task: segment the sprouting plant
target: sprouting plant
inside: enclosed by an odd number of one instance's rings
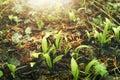
[[[78,80],[79,76],[79,68],[77,63],[75,59],[72,57],[71,60],[71,72],[74,78],[74,80]]]
[[[90,41],[91,37],[90,33],[86,30],[87,38],[88,36],[88,41]]]
[[[8,68],[10,69],[11,73],[12,76],[15,77],[16,66],[12,64],[7,64]]]
[[[48,45],[46,37],[43,37],[42,42],[42,49],[43,53],[47,53],[48,49]]]
[[[56,41],[55,39],[55,44],[57,49],[61,49],[62,43],[61,31],[59,31],[58,34],[55,35]]]
[[[56,51],[57,48],[53,45],[55,44],[51,44],[51,45],[52,46],[48,47],[47,39],[45,38],[49,37],[50,34],[46,35],[45,35],[42,40],[42,48],[43,54],[42,54],[45,59],[46,62],[49,68],[52,69],[55,63],[59,61],[63,56],[62,54],[57,56],[56,55],[54,59],[52,59],[50,55],[53,55],[54,56],[57,50]]]
[[[76,21],[76,17],[74,12],[72,11],[68,13],[69,15],[69,19],[72,21]]]
[[[114,34],[117,41],[119,41],[120,37],[120,26],[116,27],[118,28],[113,27]]]
[[[38,29],[42,29],[43,28],[45,24],[44,24],[43,20],[40,19],[36,17],[35,19],[38,27]]]
[[[101,45],[102,45],[111,41],[111,36],[109,37],[108,35],[110,27],[111,29],[110,23],[112,22],[108,21],[110,20],[106,18],[106,24],[104,28],[103,32],[98,32],[96,29],[95,32],[94,37],[97,38],[97,39]]]
[[[19,16],[10,15],[7,17],[11,20],[9,21],[15,21],[17,23],[21,21],[22,20],[17,17]]]
[[[88,75],[85,79],[86,80],[90,80],[91,75],[92,73],[90,71],[91,68],[95,69],[94,70],[93,74],[95,74],[92,76],[96,77],[98,75],[102,75],[100,76],[105,77],[108,73],[108,72],[105,65],[103,64],[105,63],[99,63],[98,60],[94,59],[90,62],[89,62],[85,69],[85,74]]]

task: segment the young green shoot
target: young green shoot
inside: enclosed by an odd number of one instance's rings
[[[108,36],[110,25],[111,21],[110,23],[109,19],[106,18],[106,24],[102,33],[101,31],[100,34],[96,29],[95,32],[94,37],[98,39],[99,43],[102,45],[111,41],[111,37],[108,37]]]
[[[56,33],[55,39],[56,37],[55,44],[57,49],[61,49],[62,43],[61,33],[63,32],[59,31],[57,35]]]
[[[48,45],[46,37],[43,37],[42,42],[42,50],[44,54],[47,53],[48,49]]]
[[[117,41],[119,41],[120,37],[120,26],[116,27],[118,28],[113,27],[114,35]]]
[[[72,57],[71,60],[71,72],[74,78],[74,80],[78,80],[79,76],[79,68],[77,63],[75,59]]]
[[[74,12],[72,11],[68,13],[69,15],[70,22],[71,21],[76,21],[76,17]]]
[[[48,53],[43,55],[49,68],[51,69],[53,66],[51,58],[49,54]]]
[[[90,41],[91,37],[90,33],[86,30],[87,38],[88,36],[88,41]]]
[[[16,66],[12,64],[7,64],[8,68],[10,69],[11,73],[12,76],[15,77]]]
[[[35,18],[36,20],[36,24],[37,22],[38,29],[42,29],[43,28],[45,24],[44,24],[43,20],[39,19],[40,18]]]
[[[17,17],[19,16],[9,15],[8,17],[11,22],[14,21],[17,23],[21,21],[22,20]]]
[[[53,64],[54,64],[60,60],[62,59],[63,55],[59,55],[54,58],[56,59],[53,59]]]

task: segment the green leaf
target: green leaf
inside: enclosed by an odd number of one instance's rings
[[[54,55],[57,51],[55,45],[53,44],[48,51],[48,53],[52,53]]]
[[[55,43],[57,48],[59,48],[60,44],[61,36],[61,31],[59,31],[59,33],[54,37],[56,38]]]
[[[36,17],[36,21],[38,28],[38,29],[42,29],[45,24],[44,23],[41,19],[37,18]]]
[[[116,28],[113,27],[113,29],[115,36],[116,40],[119,40],[120,38],[120,26],[119,26]]]
[[[85,45],[82,45],[78,46],[76,49],[75,47],[75,52],[79,52],[82,48],[92,48],[89,46]]]
[[[34,58],[38,58],[41,53],[30,53],[33,55],[30,55]]]
[[[42,42],[42,50],[45,54],[47,52],[48,48],[47,40],[46,37],[43,37]]]
[[[88,36],[88,42],[91,38],[90,33],[89,34],[88,30],[86,30],[87,38]]]
[[[22,21],[18,18],[18,16],[9,15],[8,17],[10,20],[10,21],[14,20],[16,22]]]
[[[111,23],[109,19],[106,18],[106,24],[103,31],[103,37],[105,41],[107,36],[109,30],[108,30],[110,26],[110,22]]]
[[[76,19],[75,13],[72,11],[67,14],[69,14],[69,18],[71,21],[75,21]]]
[[[16,66],[12,64],[7,64],[9,68],[12,73],[15,73],[16,69]]]
[[[88,64],[85,69],[85,74],[89,74],[90,69],[94,64],[98,62],[98,61],[94,59],[95,60],[93,60],[90,62]]]
[[[0,77],[4,76],[3,75],[3,72],[0,70]]]
[[[96,65],[95,63],[94,70],[95,68],[95,73],[96,75],[100,74],[102,77],[106,75],[108,72],[105,65],[104,64],[104,63],[99,64],[101,63],[97,63]]]
[[[33,67],[36,63],[37,62],[30,62],[30,66]]]
[[[60,55],[56,57],[55,58],[53,61],[53,63],[55,63],[59,61],[59,59],[60,61],[63,56],[64,55],[62,55]]]
[[[50,57],[49,54],[45,54],[43,55],[45,59],[47,64],[49,67],[50,68],[52,68],[52,62]]]
[[[71,63],[71,72],[74,78],[74,80],[78,80],[79,72],[79,70],[78,65],[76,61],[72,56]]]
[[[69,41],[66,45],[66,47],[64,51],[65,54],[67,54],[71,47],[70,48],[70,44]]]

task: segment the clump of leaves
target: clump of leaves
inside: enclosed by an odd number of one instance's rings
[[[105,45],[103,44],[108,43],[111,41],[111,37],[113,36],[108,36],[109,30],[111,26],[110,27],[111,21],[110,23],[109,19],[106,18],[106,23],[104,29],[102,33],[97,31],[96,29],[95,32],[94,37],[98,40],[101,45]]]
[[[43,54],[42,54],[45,59],[46,62],[49,68],[52,69],[55,63],[59,61],[63,56],[62,54],[57,56],[56,55],[54,59],[52,59],[50,55],[53,55],[54,56],[57,50],[56,51],[57,48],[53,45],[55,44],[51,44],[51,46],[49,48],[48,45],[47,36],[48,38],[50,34],[48,34],[44,36],[42,40],[42,48]],[[56,43],[57,45],[59,41],[59,38],[58,40],[56,39],[57,40]],[[50,42],[50,41],[49,40],[49,42]],[[57,41],[58,41],[58,42],[57,43]]]
[[[104,63],[99,63],[98,60],[94,59],[90,62],[89,62],[85,69],[85,74],[89,76],[86,77],[86,80],[89,80],[90,78],[91,73],[90,70],[92,67],[94,70],[94,72],[92,72],[94,75],[95,78],[97,75],[102,75],[100,76],[105,77],[108,73],[108,72]]]
[[[35,19],[38,27],[38,29],[42,29],[43,28],[45,24],[44,24],[43,20],[40,19],[36,17]]]

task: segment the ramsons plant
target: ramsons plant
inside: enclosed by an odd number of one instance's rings
[[[42,29],[43,28],[45,24],[44,24],[43,20],[42,20],[37,17],[35,18],[36,22],[36,23],[38,27],[38,29]]]
[[[55,44],[57,49],[61,49],[63,37],[62,39],[61,34],[63,32],[59,31],[58,34],[55,35],[56,41],[55,39]]]
[[[63,56],[62,54],[57,56],[53,59],[53,56],[52,59],[50,55],[53,55],[54,56],[57,50],[56,51],[57,47],[56,49],[57,45],[55,48],[55,45],[53,44],[50,45],[50,47],[48,47],[47,37],[49,37],[49,35],[47,35],[43,37],[42,42],[42,48],[43,54],[42,54],[45,59],[46,62],[49,68],[52,69],[55,63],[59,61]],[[59,38],[59,39],[56,39],[56,44],[58,45],[60,39],[59,37],[60,36],[56,37],[57,38]]]
[[[15,76],[16,66],[12,64],[7,64],[7,65],[11,72],[11,74],[15,79]]]
[[[103,32],[99,32],[96,30],[94,30],[95,32],[94,36],[98,41],[101,45],[103,45],[107,43],[110,43],[111,39],[112,36],[108,36],[109,30],[111,26],[109,25],[111,24],[110,20],[106,18],[106,22]]]
[[[88,76],[84,79],[87,80],[91,80],[91,77],[94,78],[99,75],[102,77],[104,77],[108,75],[108,72],[104,63],[99,63],[98,60],[94,59],[93,60],[89,62],[85,69],[85,74]],[[95,71],[91,73],[90,71],[92,67],[94,70]],[[92,77],[91,74],[94,74]]]

